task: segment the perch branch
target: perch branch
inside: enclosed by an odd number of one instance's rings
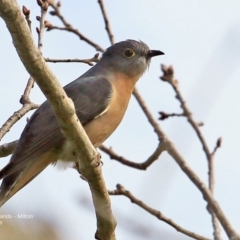
[[[0,15],[3,19],[12,37],[15,48],[26,69],[35,80],[47,98],[57,118],[63,134],[71,143],[74,147],[77,155],[81,161],[81,172],[87,179],[91,191],[97,219],[97,231],[95,237],[100,240],[108,239],[112,240],[116,239],[114,231],[116,226],[116,222],[113,216],[109,197],[101,171],[101,167],[95,167],[100,162],[99,155],[91,143],[79,121],[75,112],[74,105],[68,97],[54,75],[48,67],[40,52],[35,45],[28,27],[16,1],[14,0],[0,0]]]

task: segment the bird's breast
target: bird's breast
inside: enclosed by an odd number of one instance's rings
[[[94,146],[97,147],[103,143],[115,130],[121,122],[127,107],[128,101],[124,101],[118,97],[116,93],[114,93],[111,100],[109,105],[105,112],[87,124],[84,128],[89,138]]]
[[[121,75],[117,76],[115,74],[115,78],[110,81],[112,85],[113,90],[112,95],[109,101],[108,107],[104,110],[102,114],[100,114],[95,118],[85,125],[84,128],[89,138],[94,146],[97,147],[103,143],[115,130],[118,126],[122,120],[126,110],[134,87],[136,80],[125,78]],[[63,146],[62,151],[59,157],[62,161],[76,161],[76,156],[74,156],[74,150],[68,141],[66,141]]]

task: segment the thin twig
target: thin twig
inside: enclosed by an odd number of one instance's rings
[[[78,58],[74,59],[59,59],[45,58],[46,63],[47,62],[58,63],[67,63],[71,62],[84,63],[89,65],[91,66],[95,65],[92,63],[95,62],[95,63],[99,61],[99,57],[98,59],[99,54],[97,52],[93,58],[87,59],[76,59]]]
[[[164,65],[161,65],[161,70],[162,68],[163,75],[161,78],[162,80],[167,82],[171,85],[174,90],[176,94],[176,98],[180,101],[180,105],[183,111],[183,115],[185,116],[192,127],[196,133],[201,143],[208,162],[208,179],[209,181],[208,184],[209,189],[213,195],[214,191],[214,178],[215,180],[214,173],[214,156],[210,151],[206,141],[199,127],[199,125],[194,119],[192,114],[187,106],[186,102],[183,97],[180,91],[179,87],[178,82],[174,77],[174,70],[172,66],[168,67]],[[207,208],[208,210],[211,215],[214,232],[214,240],[221,240],[220,227],[218,224],[218,221],[214,213],[208,205]]]
[[[26,86],[23,94],[20,99],[20,103],[23,105],[22,108],[15,112],[3,125],[0,130],[0,141],[4,135],[10,130],[12,126],[28,112],[39,107],[39,105],[32,103],[29,98],[30,92],[34,84],[34,78],[30,77]],[[40,28],[39,32],[42,32],[39,35],[38,45],[40,51],[41,50],[42,44],[42,34],[44,27],[43,23],[44,19],[45,14],[46,16],[46,11],[42,13],[42,17],[40,23]],[[23,5],[22,11],[28,24],[29,29],[31,30],[30,10],[29,10],[24,6]]]
[[[195,131],[201,143],[205,154],[208,161],[208,163],[211,157],[211,153],[204,137],[197,123],[193,118],[192,114],[188,108],[186,102],[183,97],[179,89],[178,82],[174,77],[174,71],[172,66],[168,67],[164,65],[161,65],[161,69],[163,73],[163,76],[161,76],[161,79],[164,81],[168,82],[173,88],[176,94],[176,97],[179,101],[181,105],[180,105],[183,111],[184,117],[185,115],[187,119]],[[209,185],[211,185],[211,182],[209,182]]]
[[[51,24],[47,27],[47,31],[49,31],[55,29],[62,30],[74,33],[75,34],[82,40],[84,41],[96,49],[97,51],[104,52],[104,49],[94,42],[85,36],[78,30],[73,28],[66,20],[63,16],[60,11],[60,6],[52,2],[49,2],[50,6],[55,10],[50,12],[51,15],[56,16],[61,20],[65,27],[61,27],[53,26]]]
[[[169,218],[167,217],[161,212],[157,210],[152,208],[146,204],[142,201],[137,198],[129,191],[125,189],[122,185],[118,184],[117,184],[116,188],[118,189],[111,191],[109,191],[110,196],[111,195],[122,195],[126,197],[133,203],[137,205],[141,208],[145,210],[160,220],[166,223],[176,229],[177,231],[182,233],[194,239],[201,240],[211,240],[186,229],[182,227]]]
[[[28,81],[23,94],[20,99],[20,103],[24,105],[26,103],[31,103],[29,96],[32,88],[33,88],[34,84],[34,79],[30,76],[29,80]],[[31,32],[32,32],[31,25],[30,14],[30,10],[28,10],[24,5],[22,9],[24,16],[25,14],[25,18],[28,24],[28,26]]]
[[[153,128],[157,135],[159,140],[163,140],[164,135],[158,123],[155,119],[150,111],[147,106],[139,92],[137,88],[135,87],[133,94],[137,101],[147,118],[149,122]]]
[[[10,116],[0,129],[0,141],[4,136],[19,119],[20,119],[27,113],[31,110],[35,109],[39,107],[39,105],[32,103],[29,98],[30,92],[33,86],[34,82],[33,78],[31,77],[30,77],[26,86],[23,94],[20,99],[20,102],[23,106],[18,111],[14,112],[12,116]],[[22,11],[25,17],[25,19],[27,22],[28,26],[31,32],[31,25],[30,14],[30,10],[26,8],[28,7],[23,6],[22,9]]]
[[[185,115],[182,113],[171,113],[171,114],[161,111],[159,113],[160,115],[159,120],[164,120],[170,117],[182,117]]]
[[[20,103],[24,105],[26,103],[31,103],[30,99],[29,98],[30,92],[34,85],[34,80],[30,75],[30,77],[24,90],[24,92],[20,99]]]
[[[222,139],[220,136],[217,141],[213,151],[212,151],[211,155],[214,156],[217,150],[221,147],[222,143]]]
[[[9,117],[5,123],[4,123],[0,129],[0,141],[4,136],[19,119],[20,119],[27,113],[31,110],[35,109],[39,107],[39,105],[32,103],[27,103],[23,105],[22,108],[15,112],[14,113],[13,115]]]
[[[112,150],[112,148],[107,148],[106,146],[102,145],[99,147],[100,150],[109,155],[110,159],[113,159],[123,164],[124,165],[137,169],[142,170],[146,170],[152,163],[158,159],[161,154],[165,149],[163,146],[163,144],[159,144],[158,146],[152,155],[145,161],[141,163],[138,163],[128,160],[125,158],[119,155]]]
[[[23,13],[28,24],[30,30],[31,32],[31,24],[30,15],[30,11],[27,7],[23,5],[22,10]]]
[[[114,38],[114,36],[111,30],[110,24],[108,18],[105,7],[104,6],[103,0],[98,0],[98,2],[100,6],[101,10],[104,20],[105,24],[105,28],[107,32],[111,45],[113,45],[115,43]]]
[[[38,50],[39,48],[40,52],[42,52],[43,42],[43,36],[45,28],[45,18],[47,13],[48,7],[49,5],[47,1],[43,1],[40,3],[41,7],[40,5],[41,11],[41,16],[39,20],[40,24],[39,28],[39,32],[37,29],[38,37]]]
[[[215,145],[214,149],[211,154],[211,158],[210,160],[211,162],[209,163],[211,170],[211,176],[212,178],[211,183],[211,188],[210,190],[213,195],[214,193],[214,178],[215,180],[214,173],[214,156],[217,150],[217,149],[221,147],[222,139],[223,138],[219,138],[216,143],[216,147]],[[212,215],[212,223],[214,231],[214,240],[222,240],[221,234],[221,230],[219,224],[219,222],[214,213]],[[209,208],[209,211],[211,211],[211,208]]]

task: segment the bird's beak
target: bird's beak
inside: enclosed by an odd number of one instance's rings
[[[164,55],[165,54],[161,51],[157,50],[149,50],[147,54],[147,55],[149,58],[160,55]]]

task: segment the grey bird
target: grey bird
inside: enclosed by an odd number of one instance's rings
[[[93,145],[97,147],[101,144],[111,135],[121,122],[127,108],[132,92],[137,81],[143,74],[149,65],[152,57],[164,54],[163,52],[155,50],[150,50],[146,44],[140,41],[128,40],[117,43],[106,50],[99,62],[84,74],[74,81],[64,87],[66,94],[73,100],[78,117]],[[0,207],[17,192],[33,179],[50,164],[55,164],[59,161],[73,163],[78,162],[74,153],[74,149],[69,141],[63,135],[56,118],[48,102],[46,100],[33,114],[22,133],[18,143],[13,153],[9,163],[0,171],[0,179],[3,179],[0,188]]]

